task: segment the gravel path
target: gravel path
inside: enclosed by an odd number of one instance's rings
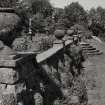
[[[105,52],[104,54],[96,56],[91,57],[90,56],[84,64],[85,68],[86,67],[85,73],[86,83],[88,91],[88,99],[89,99],[88,101],[89,105],[105,105]]]

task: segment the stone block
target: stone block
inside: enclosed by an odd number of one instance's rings
[[[26,88],[25,84],[23,83],[18,83],[20,84],[10,85],[4,84],[0,84],[0,93],[5,94],[10,94],[15,93],[13,94],[17,93],[21,93],[23,89],[24,91]]]
[[[14,92],[15,88],[14,90],[12,85],[11,88],[9,85],[9,89],[8,89],[2,85],[2,89],[0,89],[0,105],[16,105],[16,95],[14,94],[15,90]],[[0,86],[1,88],[1,84]],[[12,89],[13,89],[13,90],[12,91]]]
[[[0,67],[16,67],[16,61],[14,60],[2,60],[4,59],[0,60]]]
[[[24,83],[23,81],[23,83],[19,83],[14,85],[0,84],[0,105],[17,105],[17,103],[22,101],[22,96],[21,96],[23,91],[26,92],[26,85]]]
[[[18,56],[14,55],[11,55],[1,54],[0,56],[0,60],[13,60]]]
[[[14,94],[7,94],[3,95],[0,95],[0,105],[17,105],[16,98],[15,96],[14,98]]]
[[[13,84],[19,80],[19,76],[18,72],[11,68],[0,68],[0,83],[9,84]]]

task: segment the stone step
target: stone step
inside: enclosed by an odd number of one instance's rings
[[[82,52],[89,53],[96,53],[101,51],[98,50],[85,50]]]
[[[83,50],[83,52],[87,54],[88,55],[92,55],[90,56],[97,55],[101,55],[103,53],[99,50],[98,50],[89,44],[90,43],[81,42],[80,44]]]
[[[96,48],[92,48],[94,47],[90,48],[81,48],[85,51],[90,50],[96,50]]]
[[[96,47],[90,46],[81,46],[82,49],[92,49]]]
[[[101,52],[98,52],[94,53],[87,53],[87,55],[100,55],[104,53]]]
[[[92,48],[94,47],[90,45],[88,46],[83,46],[79,45],[83,48]]]
[[[94,46],[89,45],[87,46],[79,45],[83,48],[92,48]]]
[[[80,45],[87,46],[91,44],[85,43],[80,43]]]
[[[82,49],[97,49],[92,46],[81,46]]]
[[[82,47],[94,47],[90,45],[87,46],[81,45],[80,45]]]

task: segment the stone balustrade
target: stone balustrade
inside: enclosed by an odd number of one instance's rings
[[[9,55],[5,55],[8,57],[2,58],[0,60],[0,105],[43,105],[52,105],[59,97],[59,99],[62,98],[62,94],[63,94],[61,90],[61,82],[65,84],[67,81],[67,79],[65,79],[65,74],[69,75],[69,79],[71,78],[69,74],[66,73],[70,70],[70,62],[71,60],[69,56],[65,53],[65,49],[68,49],[73,42],[72,40],[67,40],[63,41],[55,41],[53,47],[43,53],[37,54],[34,52],[17,52]]]

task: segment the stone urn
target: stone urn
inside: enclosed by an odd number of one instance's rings
[[[57,39],[61,40],[65,35],[65,30],[60,29],[56,29],[58,30],[55,30],[54,34]]]

